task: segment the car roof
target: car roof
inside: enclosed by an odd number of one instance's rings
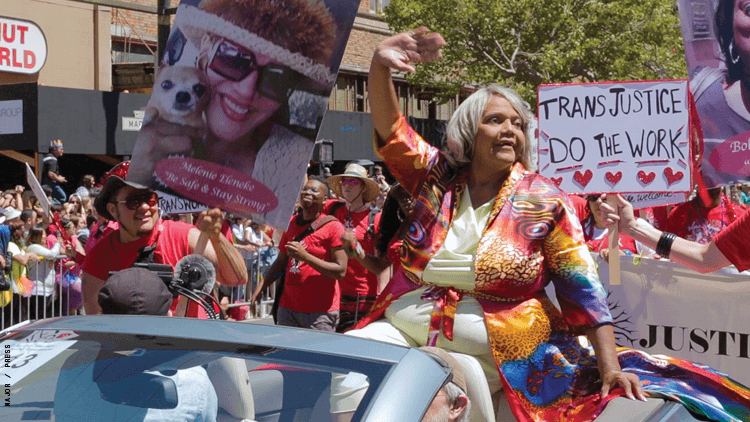
[[[402,360],[410,348],[334,333],[330,333],[307,329],[247,323],[172,317],[132,315],[98,315],[52,318],[11,327],[6,331],[69,330],[80,332],[159,336],[244,345],[263,346],[350,357],[394,364]]]

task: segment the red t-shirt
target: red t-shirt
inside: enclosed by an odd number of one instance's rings
[[[340,291],[339,282],[335,279],[323,276],[308,264],[289,257],[287,264],[284,287],[284,292],[281,298],[280,306],[296,312],[310,313],[317,312],[332,312],[340,309]],[[332,249],[343,245],[341,235],[345,232],[342,224],[337,221],[331,221],[305,237],[302,241],[307,252],[316,257],[328,262],[332,261]],[[295,221],[296,216],[292,216],[288,229],[281,238],[279,249],[286,253],[286,244],[294,239],[297,235],[305,230],[309,225],[298,226]],[[325,217],[322,213],[319,218]]]
[[[717,247],[730,262],[737,267],[738,271],[744,271],[750,269],[750,255],[748,251],[747,245],[750,238],[750,213],[746,213],[733,223],[714,237],[714,241]]]
[[[234,237],[232,233],[231,225],[225,220],[222,224],[221,233],[223,235],[230,241],[230,243],[234,244]]]
[[[356,238],[359,242],[366,253],[374,254],[374,248],[376,233],[380,221],[381,213],[378,212],[373,219],[373,233],[368,233],[370,208],[356,213],[350,213],[343,205],[332,214],[343,224],[345,229],[352,229]],[[377,275],[369,271],[355,259],[349,259],[348,264],[347,273],[345,277],[341,282],[341,290],[342,294],[355,296],[359,293],[365,296],[369,296],[373,297],[377,295]],[[324,210],[330,208],[328,202]]]
[[[728,200],[725,195],[722,195],[719,205],[709,210],[704,207],[700,207],[696,200],[686,202],[676,207],[669,215],[664,230],[675,234],[687,240],[694,241],[703,244],[709,243],[716,235],[745,213],[742,208]]]
[[[590,213],[588,206],[588,202],[585,198],[578,195],[569,195],[570,200],[573,206],[573,208],[580,221],[582,222],[587,219]]]
[[[644,219],[648,222],[654,227],[660,230],[663,230],[667,223],[669,213],[668,212],[667,206],[660,206],[656,207],[649,207],[641,209],[635,211],[636,216]]]
[[[132,267],[138,255],[139,249],[152,245],[156,242],[156,248],[154,252],[154,263],[168,264],[173,268],[181,258],[192,253],[189,243],[188,234],[195,226],[182,222],[167,220],[160,220],[157,224],[157,228],[149,235],[128,243],[120,243],[119,230],[112,231],[103,237],[88,254],[83,266],[83,272],[100,279],[107,280],[110,272],[115,272]],[[188,316],[206,319],[207,315],[201,306],[189,301]],[[170,309],[174,312],[179,298],[174,300]]]

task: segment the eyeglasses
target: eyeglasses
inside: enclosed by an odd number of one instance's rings
[[[255,71],[259,72],[256,88],[260,95],[280,103],[286,103],[302,77],[299,73],[287,67],[274,64],[269,64],[265,66],[259,66],[255,54],[225,40],[218,44],[208,68],[225,78],[237,82],[242,81]]]
[[[363,182],[356,178],[342,178],[341,181],[341,185],[344,186],[357,186]]]
[[[133,211],[138,209],[141,205],[145,203],[150,207],[154,207],[158,202],[158,195],[154,192],[150,192],[152,193],[133,195],[122,201],[115,201],[112,203],[121,204],[125,204],[126,209]]]
[[[318,188],[314,188],[306,186],[304,186],[303,188],[302,186],[301,192],[310,192],[314,194],[316,194],[320,193],[320,190]]]

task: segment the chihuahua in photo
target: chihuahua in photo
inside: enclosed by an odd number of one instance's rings
[[[191,156],[193,141],[204,138],[206,128],[203,112],[210,98],[208,82],[204,73],[195,67],[185,66],[161,66],[158,72],[152,94],[146,107],[143,123],[133,153],[128,179],[147,186],[152,186],[156,180],[154,173],[154,167],[157,162],[171,156]]]

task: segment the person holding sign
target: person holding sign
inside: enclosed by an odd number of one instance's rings
[[[322,0],[284,0],[271,2],[264,0],[202,0],[198,7],[182,5],[177,12],[176,27],[170,39],[183,39],[171,44],[183,49],[186,41],[198,49],[196,68],[206,82],[205,93],[209,96],[205,109],[205,136],[198,140],[194,131],[180,129],[179,125],[161,120],[156,124],[144,124],[133,155],[134,172],[129,179],[148,186],[153,179],[155,164],[171,155],[182,154],[241,172],[271,190],[278,200],[278,205],[255,220],[284,228],[293,210],[300,181],[295,177],[288,177],[290,170],[301,175],[307,167],[317,127],[327,104],[328,91],[336,79],[329,66],[336,40],[336,22]],[[192,192],[197,196],[190,198],[209,204],[228,202],[210,192]],[[252,182],[235,176],[231,186],[245,186]],[[258,189],[248,189],[249,200],[259,200]],[[163,63],[159,70],[190,67]],[[161,180],[162,188],[174,188],[173,181]],[[168,52],[166,60],[171,57],[183,55],[181,50]],[[236,211],[245,214],[255,213],[254,207],[247,205],[246,212]],[[227,172],[221,180],[225,181],[235,172]]]
[[[215,265],[218,283],[230,286],[246,285],[248,278],[245,263],[238,250],[220,232],[223,220],[219,208],[203,212],[200,229],[186,223],[160,219],[157,193],[143,186],[126,180],[112,173],[94,202],[97,214],[119,223],[119,228],[106,234],[87,255],[82,270],[84,307],[88,315],[100,313],[97,295],[110,273],[132,267],[135,262],[148,262],[175,265],[182,258],[198,250],[202,238],[209,240],[203,249],[206,257]],[[191,303],[188,307],[188,316],[207,318],[206,314],[197,304]],[[177,308],[177,299],[172,305],[173,311]]]
[[[620,396],[645,400],[644,389],[689,401],[693,410],[721,420],[750,417],[750,391],[737,386],[730,391],[715,380],[721,377],[714,372],[676,359],[655,359],[637,350],[616,351],[607,294],[600,281],[592,257],[585,246],[581,227],[567,195],[549,180],[530,170],[529,123],[534,119],[527,103],[514,91],[493,85],[478,90],[463,102],[448,122],[446,150],[440,151],[426,143],[409,125],[401,112],[391,77],[391,69],[414,72],[414,62],[428,62],[439,58],[444,39],[423,27],[384,39],[375,51],[369,77],[369,94],[378,153],[398,180],[417,201],[411,227],[403,242],[402,267],[381,294],[370,315],[347,334],[411,346],[431,345],[475,356],[482,365],[493,393],[501,387],[516,418],[523,421],[559,420],[562,413],[570,421],[593,421],[611,399]],[[333,379],[332,412],[340,414],[352,409],[347,401],[363,390]],[[552,304],[543,287],[553,282],[562,312]],[[577,335],[586,333],[594,349],[580,345]],[[680,391],[666,373],[680,378],[685,388]],[[699,400],[703,395],[717,397],[706,404]],[[649,382],[642,388],[639,376]]]
[[[628,233],[637,240],[654,249],[663,257],[700,273],[707,273],[716,271],[729,265],[735,265],[738,271],[744,271],[750,269],[750,256],[747,252],[747,239],[750,239],[750,212],[745,214],[720,232],[709,243],[700,243],[684,239],[666,231],[661,231],[655,228],[643,219],[635,218],[632,205],[619,195],[617,195],[618,206],[617,210],[605,203],[600,207],[601,217],[607,226],[618,224],[620,231]]]
[[[581,219],[581,223],[583,227],[584,237],[587,245],[592,252],[597,252],[604,259],[608,261],[609,250],[608,245],[609,234],[600,215],[599,208],[602,202],[601,195],[587,195],[585,210],[588,215]],[[618,237],[618,242],[621,255],[628,255],[637,254],[640,252],[635,240],[625,234],[620,233]]]

